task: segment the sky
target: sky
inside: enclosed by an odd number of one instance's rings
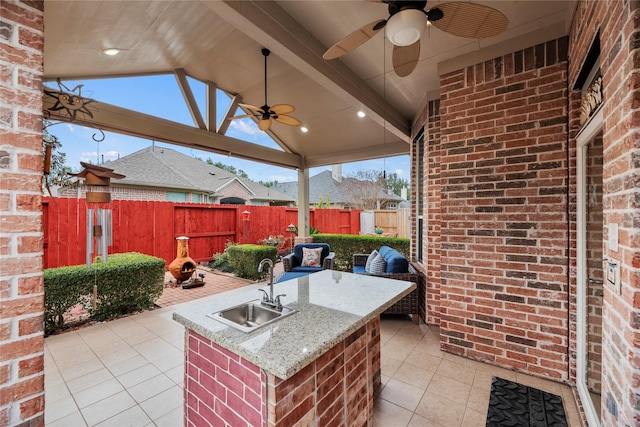
[[[152,145],[174,149],[185,154],[205,160],[210,158],[215,162],[220,162],[246,172],[251,180],[267,182],[271,181],[286,182],[297,180],[297,170],[278,167],[217,154],[105,131],[104,141],[96,142],[93,137],[99,140],[103,136],[98,130],[68,123],[54,122],[48,129],[62,144],[60,151],[66,153],[66,165],[76,171],[80,169],[80,161],[97,164],[125,156]],[[193,121],[173,74],[152,76],[78,81],[64,81],[64,90],[78,94],[77,85],[82,85],[81,92],[82,96],[166,119],[193,126]],[[398,177],[410,181],[409,170],[410,158],[406,155],[366,161],[343,164],[342,168],[343,176],[354,176],[360,171],[377,171],[398,174]],[[281,148],[250,119],[237,119],[232,121],[226,135],[232,137],[276,149]],[[187,78],[202,114],[206,111],[205,106],[205,85],[195,79]],[[219,123],[230,102],[230,98],[219,90],[217,95]],[[310,177],[326,170],[330,170],[331,166],[310,169]],[[58,84],[54,81],[44,83],[47,87],[58,90]],[[238,109],[238,115],[245,113]]]

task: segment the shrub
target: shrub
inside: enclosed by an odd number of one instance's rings
[[[224,272],[233,272],[233,268],[230,266],[226,250],[225,252],[213,254],[213,260],[211,263],[211,267],[217,270]]]
[[[55,268],[44,270],[45,303],[44,324],[47,335],[64,325],[64,313],[79,303],[85,305],[93,319],[101,320],[114,317],[150,307],[163,291],[165,260],[138,253],[110,254],[107,264],[97,262],[88,268],[84,265]],[[93,292],[94,284],[97,288],[96,310],[92,309]]]
[[[248,244],[241,244],[226,247],[226,251],[229,263],[236,275],[239,277],[255,280],[261,279],[265,277],[266,272],[258,273],[258,265],[261,260],[265,258],[271,259],[275,264],[277,257],[277,248],[272,246]]]

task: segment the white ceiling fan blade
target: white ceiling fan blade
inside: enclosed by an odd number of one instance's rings
[[[379,31],[384,27],[377,25],[386,21],[384,20],[376,20],[365,25],[351,33],[336,43],[325,52],[322,59],[329,60],[334,59],[352,51],[370,39]]]
[[[396,74],[400,77],[405,77],[411,74],[417,66],[420,54],[420,40],[419,40],[412,44],[407,46],[394,46],[392,55],[393,67]]]
[[[432,22],[432,24],[441,30],[457,36],[469,38],[484,38],[496,36],[506,30],[508,23],[506,16],[499,11],[490,7],[479,4],[472,3],[453,2],[436,5],[443,12],[444,16],[440,19]]]

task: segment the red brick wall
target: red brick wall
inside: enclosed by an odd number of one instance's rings
[[[438,225],[440,237],[440,263],[428,261],[428,273],[435,281],[439,271],[441,276],[440,291],[441,347],[448,351],[558,380],[568,380],[569,311],[568,290],[568,164],[567,135],[568,105],[567,78],[567,38],[532,47],[441,76],[440,121],[435,109],[429,113],[427,126],[433,130],[429,145],[427,189],[429,197],[429,230],[436,236],[429,244],[437,250]],[[437,310],[436,292],[427,301]]]
[[[570,33],[570,48],[569,83],[572,87],[576,82],[592,42],[599,30],[601,43],[600,58],[604,91],[603,116],[603,150],[604,166],[603,189],[604,223],[604,257],[619,263],[622,292],[617,296],[609,287],[604,287],[602,363],[602,425],[637,425],[640,421],[640,373],[639,369],[640,351],[640,252],[637,245],[640,240],[640,221],[638,177],[640,173],[637,130],[640,124],[637,113],[640,83],[637,71],[640,67],[638,33],[640,15],[638,2],[611,1],[607,2],[579,2]],[[607,245],[609,224],[617,224],[619,228],[619,249],[615,251]],[[572,103],[571,117],[575,117],[579,106]],[[577,133],[577,125],[572,130],[572,138]]]
[[[42,167],[42,85],[43,63],[43,2],[31,2],[1,1],[0,6],[0,230],[0,392],[0,425],[44,425],[43,329],[42,224],[41,189]]]
[[[187,426],[214,426],[223,425],[220,414],[234,426],[263,426],[267,427],[301,425],[366,425],[371,422],[373,411],[373,398],[380,388],[380,330],[379,319],[375,319],[355,332],[297,373],[288,379],[284,380],[263,372],[258,367],[190,330],[186,331],[185,392],[185,414]],[[268,413],[268,422],[263,421]]]

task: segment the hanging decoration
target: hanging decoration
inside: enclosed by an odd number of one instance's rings
[[[60,116],[64,112],[72,122],[78,118],[78,114],[82,114],[93,118],[93,113],[87,106],[97,101],[82,96],[82,84],[78,85],[72,89],[69,89],[59,78],[56,80],[59,90],[57,91],[45,88],[43,93],[55,99],[55,104],[44,112],[50,116],[52,111],[53,112]]]
[[[98,251],[102,256],[102,261],[107,263],[108,255],[108,248],[112,243],[112,217],[110,209],[87,209],[87,230],[86,263],[87,267],[91,266],[93,260],[94,246],[94,238],[96,238]],[[114,173],[112,169],[81,162],[81,165],[84,169],[78,173],[69,175],[84,178],[87,186],[89,190],[86,194],[86,201],[88,205],[95,204],[107,204],[111,202],[110,183],[110,178],[119,179],[125,178],[125,175]]]

